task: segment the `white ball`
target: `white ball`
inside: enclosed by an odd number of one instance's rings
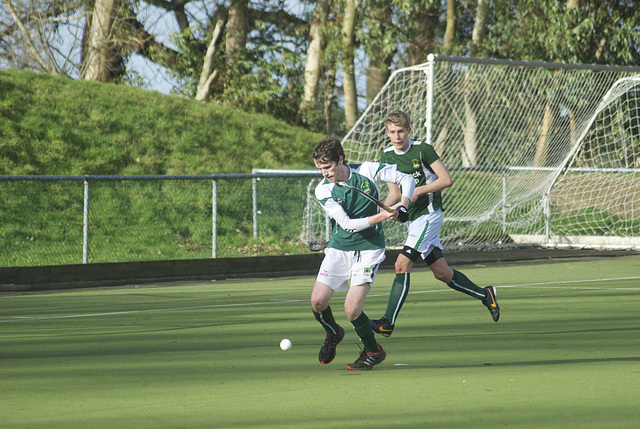
[[[292,346],[292,342],[288,339],[284,338],[286,339],[281,340],[280,344],[280,348],[283,350],[289,350]]]

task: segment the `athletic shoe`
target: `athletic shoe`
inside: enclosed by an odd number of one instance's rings
[[[333,335],[326,334],[325,340],[323,345],[320,350],[318,357],[320,363],[324,364],[328,364],[333,361],[336,355],[336,346],[341,342],[345,335],[345,331],[342,327],[338,325],[339,329],[339,332]]]
[[[385,360],[386,356],[386,352],[383,350],[382,346],[378,344],[378,351],[374,353],[363,350],[362,351],[358,359],[352,364],[347,365],[347,369],[353,371],[370,370],[376,365],[380,363]]]
[[[484,305],[488,308],[495,323],[499,320],[500,314],[500,310],[496,298],[496,290],[494,286],[484,287],[487,295],[486,298],[482,301]]]
[[[370,320],[370,324],[373,331],[385,337],[390,337],[393,331],[394,327],[395,326],[391,325],[385,317],[377,320]]]

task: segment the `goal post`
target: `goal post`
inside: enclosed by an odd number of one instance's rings
[[[446,213],[440,239],[447,250],[539,244],[549,246],[640,247],[640,68],[482,59],[430,55],[428,63],[396,70],[343,140],[347,162],[377,161],[384,147],[390,146],[383,121],[388,112],[398,109],[407,112],[412,118],[411,138],[432,144],[453,176],[454,186],[443,191]],[[304,240],[326,231],[325,219],[310,197],[306,208]],[[390,225],[384,227],[388,247],[399,246],[404,240],[406,232],[402,225]]]
[[[576,246],[614,248],[640,248],[640,75],[618,79],[605,95],[563,164],[563,168],[556,172],[556,177],[547,193],[549,200],[553,202],[553,217],[549,223],[548,242],[555,246]]]

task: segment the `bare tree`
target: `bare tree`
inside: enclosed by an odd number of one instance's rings
[[[13,22],[3,20],[3,26],[0,36],[0,43],[4,51],[3,56],[9,60],[28,68],[39,69],[47,73],[56,75],[60,74],[66,75],[65,68],[59,66],[55,60],[55,56],[64,57],[61,53],[56,51],[49,42],[53,29],[47,24],[48,14],[52,11],[46,11],[31,3],[25,2],[17,2],[16,6],[9,0],[2,0]]]

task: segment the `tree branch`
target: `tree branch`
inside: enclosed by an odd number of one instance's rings
[[[4,0],[5,5],[13,18],[25,41],[28,49],[40,66],[48,73],[56,75],[62,74],[57,68],[55,63],[45,60],[40,54],[23,23],[13,7],[10,0]]]
[[[144,27],[144,24],[140,22],[134,12],[129,7],[127,10],[128,18],[119,23],[125,27],[125,34],[128,34],[126,40],[119,41],[130,50],[160,65],[171,68],[176,64],[180,53],[172,49],[157,41],[154,35],[147,32]]]
[[[172,1],[158,0],[144,0],[148,4],[167,11],[169,12],[173,12],[181,32],[189,27],[189,23],[185,12],[184,7],[193,0],[176,0]]]

